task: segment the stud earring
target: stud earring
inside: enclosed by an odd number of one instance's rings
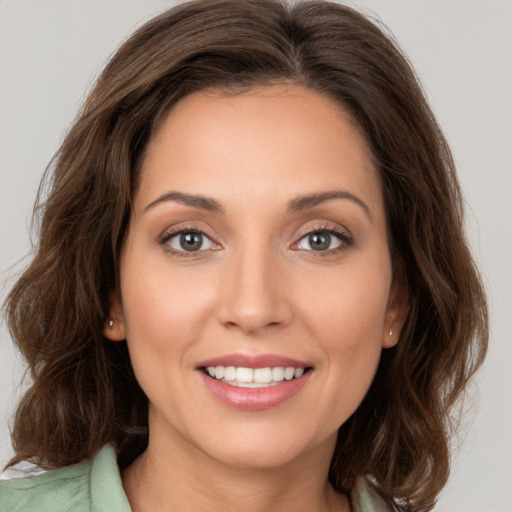
[[[392,337],[393,333],[392,327],[391,329],[390,327],[389,333],[389,337]]]
[[[113,328],[114,322],[113,320],[109,320],[108,322],[108,326],[111,330]]]

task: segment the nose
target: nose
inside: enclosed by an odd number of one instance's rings
[[[293,317],[293,313],[283,273],[276,256],[266,249],[252,249],[248,247],[232,258],[228,263],[229,267],[222,279],[221,292],[222,301],[219,310],[219,320],[226,327],[239,330],[248,335],[257,336],[272,330],[276,330],[289,324]]]

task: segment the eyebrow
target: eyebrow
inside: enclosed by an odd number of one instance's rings
[[[361,199],[355,195],[345,190],[331,190],[333,191],[328,191],[301,196],[291,201],[288,205],[288,210],[292,212],[301,211],[318,205],[326,201],[334,199],[344,199],[349,200],[361,207],[370,219],[372,218],[371,212],[367,204]]]
[[[327,201],[335,199],[342,199],[349,200],[361,207],[370,219],[372,218],[370,210],[366,203],[361,199],[355,195],[345,190],[334,190],[300,196],[292,200],[288,203],[288,211],[295,212],[306,210]],[[170,201],[179,202],[192,207],[211,212],[223,214],[224,211],[221,205],[214,199],[203,196],[184,193],[176,191],[170,191],[160,196],[145,207],[145,212],[150,209],[162,203]]]
[[[219,203],[213,199],[198,195],[193,195],[175,191],[170,191],[160,196],[145,207],[145,212],[150,209],[162,203],[170,201],[179,202],[192,207],[216,213],[224,213],[223,209]]]

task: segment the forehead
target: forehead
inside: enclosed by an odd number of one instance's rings
[[[147,149],[135,202],[149,202],[167,189],[214,196],[228,202],[240,197],[260,201],[271,193],[276,201],[287,201],[291,195],[299,195],[327,189],[348,188],[352,192],[365,195],[370,202],[381,202],[379,179],[364,137],[356,124],[342,106],[325,96],[302,86],[281,84],[228,95],[213,91],[196,92],[180,100],[165,117]]]

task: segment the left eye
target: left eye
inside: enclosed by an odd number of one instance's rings
[[[199,232],[189,231],[187,232],[180,232],[168,238],[167,242],[173,250],[184,252],[194,252],[202,250],[207,250],[213,248],[214,244],[205,234]]]
[[[316,231],[304,236],[298,243],[296,248],[304,250],[323,251],[339,248],[343,243],[339,235],[325,231]]]

